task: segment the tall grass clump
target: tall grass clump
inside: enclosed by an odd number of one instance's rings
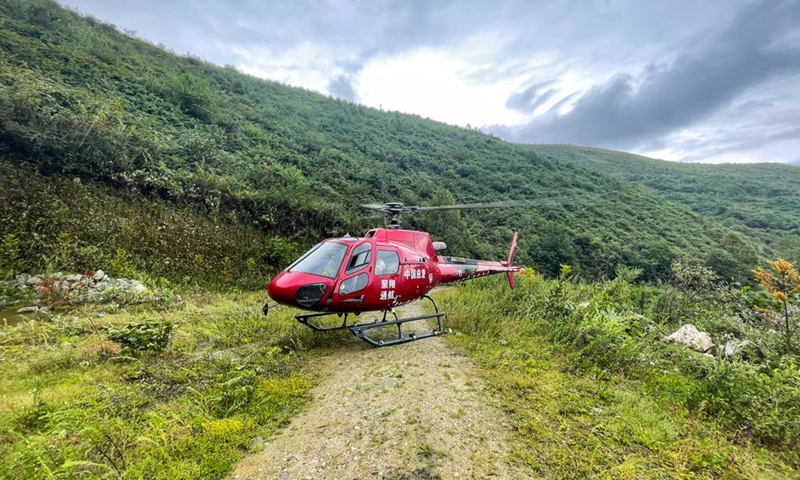
[[[6,374],[0,381],[5,398],[0,421],[0,478],[223,478],[237,460],[246,454],[254,440],[271,434],[307,403],[315,377],[302,369],[309,346],[323,344],[306,328],[297,324],[289,311],[275,311],[267,319],[260,313],[260,298],[254,294],[203,295],[160,308],[146,305],[121,307],[93,306],[54,315],[46,321],[33,320],[4,327],[0,350]]]
[[[774,330],[752,306],[759,297],[747,288],[738,289],[715,278],[710,269],[687,262],[675,262],[668,280],[658,285],[650,285],[636,282],[641,270],[629,268],[618,269],[616,279],[587,284],[573,277],[568,266],[563,266],[557,279],[545,279],[529,270],[517,282],[517,290],[511,291],[500,278],[483,279],[460,286],[442,302],[452,328],[463,333],[469,348],[475,351],[500,345],[508,352],[529,347],[532,338],[552,346],[569,374],[603,383],[634,382],[660,402],[719,425],[731,440],[741,443],[752,442],[781,451],[795,467],[800,466],[797,446],[800,436],[800,379],[795,357],[781,345],[780,328]],[[688,322],[711,334],[716,347],[705,355],[692,351],[688,347],[663,343],[662,339]],[[726,349],[732,345],[738,347],[734,353]]]

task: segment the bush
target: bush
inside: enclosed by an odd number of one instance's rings
[[[120,344],[125,348],[134,351],[149,351],[157,353],[163,351],[166,347],[171,337],[171,333],[174,326],[171,322],[146,322],[142,323],[132,323],[127,325],[121,329],[108,329],[108,336],[109,340]]]
[[[800,372],[792,359],[785,358],[777,367],[768,373],[760,372],[758,368],[744,362],[719,362],[708,376],[700,381],[687,399],[687,405],[701,410],[708,415],[719,418],[741,437],[752,437],[765,444],[791,446],[800,441]]]
[[[606,380],[618,375],[643,381],[652,394],[715,420],[737,438],[755,441],[763,445],[793,446],[800,440],[800,373],[792,356],[769,355],[779,350],[780,336],[768,327],[748,327],[740,312],[742,298],[731,295],[729,286],[717,283],[707,269],[686,264],[675,264],[673,268],[675,283],[658,287],[633,284],[621,276],[613,281],[584,284],[569,278],[568,272],[555,280],[536,279],[534,289],[533,278],[518,277],[518,289],[511,293],[499,278],[478,280],[460,287],[461,295],[446,297],[442,307],[451,313],[451,325],[469,334],[501,339],[511,345],[521,342],[520,336],[539,336],[560,348],[569,360],[566,370],[577,375],[587,375]],[[696,319],[705,330],[723,337],[734,335],[749,342],[751,352],[730,360],[707,358],[680,346],[664,344],[658,340],[676,324]]]

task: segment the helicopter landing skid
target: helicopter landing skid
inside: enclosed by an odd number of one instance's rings
[[[383,319],[374,321],[347,325],[348,314],[344,312],[342,324],[337,326],[325,327],[311,323],[308,319],[332,315],[332,313],[319,313],[299,315],[295,317],[299,322],[318,332],[325,332],[348,329],[357,337],[375,347],[391,346],[437,336],[448,332],[442,326],[442,318],[446,313],[438,311],[438,306],[430,296],[423,296],[433,303],[435,313],[403,318],[398,317],[393,309],[383,310]],[[438,327],[430,332],[420,333],[413,333],[405,335],[402,329],[403,324],[411,322],[427,320],[436,318]],[[397,338],[382,340],[372,338],[366,332],[373,329],[390,326],[395,324],[397,328]],[[385,317],[390,313],[394,316],[394,320],[389,320]]]

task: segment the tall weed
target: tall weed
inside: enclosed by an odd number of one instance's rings
[[[589,284],[579,282],[565,275],[551,281],[528,275],[517,280],[518,290],[512,292],[497,278],[482,279],[458,287],[457,294],[448,296],[442,306],[449,311],[451,325],[467,334],[497,339],[511,346],[521,342],[521,337],[534,336],[545,338],[565,354],[570,373],[604,380],[619,377],[641,380],[655,397],[675,403],[723,424],[732,436],[792,450],[800,439],[800,372],[791,358],[769,356],[781,339],[769,337],[768,330],[747,325],[747,319],[739,315],[741,301],[731,287],[716,282],[705,269],[680,264],[675,266],[676,279],[671,285],[651,286],[632,283],[635,272],[623,272],[614,280]],[[663,344],[660,339],[682,324],[693,322],[715,335],[716,344],[734,337],[751,342],[737,360],[709,359],[680,346]]]

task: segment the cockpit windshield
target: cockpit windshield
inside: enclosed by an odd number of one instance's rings
[[[335,278],[339,270],[343,260],[349,247],[334,241],[330,241],[319,244],[306,253],[297,263],[288,269],[293,272],[299,272],[322,276],[330,278]]]

